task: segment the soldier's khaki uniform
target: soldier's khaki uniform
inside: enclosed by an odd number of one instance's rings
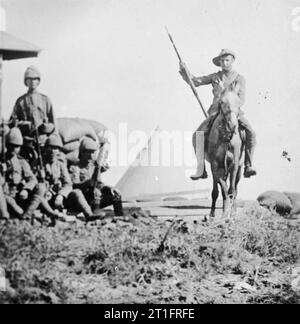
[[[203,131],[205,135],[205,139],[208,136],[214,120],[219,110],[219,105],[222,91],[225,89],[231,91],[236,92],[240,99],[241,107],[245,104],[245,78],[233,70],[229,73],[225,73],[222,71],[218,72],[207,76],[197,77],[193,77],[192,79],[196,87],[202,86],[211,84],[213,88],[213,102],[208,112],[209,116],[200,126],[194,134],[193,139],[193,144],[196,152],[197,145],[196,140],[198,131]],[[250,124],[244,115],[244,111],[240,110],[239,119],[239,123],[242,128],[246,131],[246,147],[245,166],[252,166],[252,162],[253,154],[256,144],[256,135]]]
[[[52,163],[46,162],[45,166],[46,176],[46,180],[48,184],[49,192],[51,196],[50,204],[54,209],[55,198],[59,195],[64,196],[64,207],[70,210],[78,212],[83,212],[86,217],[92,217],[93,213],[81,190],[77,189],[73,190],[73,187],[70,175],[67,168],[67,164],[65,159],[61,156],[57,156]]]
[[[7,210],[7,205],[5,197],[3,190],[4,182],[4,180],[1,174],[0,177],[0,219],[8,219],[9,217],[8,208]]]
[[[49,125],[42,130],[46,132],[44,136],[40,136],[40,141],[41,139],[43,144],[46,140],[47,130],[49,131],[49,128],[52,124],[52,129],[51,134],[54,128],[57,133],[57,130],[55,118],[52,104],[50,100],[47,96],[42,94],[37,91],[39,84],[34,86],[28,84],[27,80],[33,80],[37,79],[41,82],[41,74],[39,70],[34,66],[30,66],[25,72],[24,79],[24,83],[28,88],[28,92],[24,95],[19,98],[16,103],[11,116],[11,121],[13,124],[17,120],[23,136],[31,136],[34,130],[43,125]],[[41,129],[39,132],[42,133]]]
[[[6,197],[7,204],[10,211],[20,217],[22,217],[24,213],[24,209],[30,210],[30,213],[35,211],[39,206],[41,197],[43,196],[42,189],[38,184],[38,182],[29,165],[22,157],[17,155],[13,155],[12,157],[6,160],[6,169],[4,189],[4,193]],[[24,201],[20,200],[19,194],[23,190],[27,190],[29,193],[29,201]],[[32,203],[36,201],[38,197],[39,204],[36,207],[32,209]]]
[[[74,165],[70,167],[70,171],[71,177],[74,187],[79,189],[83,192],[85,197],[90,205],[93,205],[93,209],[101,209],[112,205],[116,216],[123,216],[123,212],[122,201],[121,195],[111,187],[105,186],[101,180],[101,176],[98,176],[95,190],[92,182],[96,171],[99,174],[97,170],[97,166],[95,161],[88,161],[87,163],[79,162],[78,165]]]
[[[29,92],[18,99],[16,103],[11,116],[11,120],[18,120],[24,122],[30,122],[34,121],[34,124],[38,127],[45,123],[50,123],[56,125],[56,123],[52,104],[50,100],[47,96],[40,93],[36,91],[37,92],[31,93]],[[31,128],[30,131],[34,131]]]
[[[6,155],[4,170],[5,170],[4,188],[4,192],[8,207],[9,212],[20,218],[27,219],[31,219],[37,209],[41,207],[47,215],[53,219],[56,218],[56,213],[53,211],[44,198],[47,189],[43,183],[38,183],[37,179],[33,173],[31,168],[24,158],[18,155],[16,148],[21,148],[23,144],[22,134],[18,128],[12,128],[8,134],[6,140],[7,138],[8,151]],[[22,191],[27,191],[28,195],[28,199],[24,195],[20,195]]]

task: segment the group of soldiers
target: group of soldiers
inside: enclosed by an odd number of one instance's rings
[[[79,152],[79,162],[75,165],[69,165],[63,151],[63,143],[59,135],[52,105],[48,97],[39,93],[37,89],[41,81],[41,75],[37,68],[31,66],[26,70],[24,80],[25,84],[28,88],[28,92],[17,100],[9,122],[10,131],[4,137],[4,124],[2,131],[0,173],[0,217],[6,219],[14,217],[25,220],[31,220],[38,214],[46,215],[50,221],[50,225],[54,225],[63,211],[67,210],[71,212],[84,214],[86,221],[98,219],[104,215],[101,209],[112,205],[116,216],[123,216],[122,200],[121,195],[117,189],[104,185],[101,179],[101,172],[107,170],[97,162],[96,155],[100,148],[98,143],[91,139],[85,137],[81,142]]]
[[[96,142],[88,138],[84,139],[81,143],[78,164],[69,166],[62,151],[63,145],[58,131],[51,102],[47,96],[40,94],[37,90],[41,80],[41,73],[34,67],[29,67],[25,73],[24,81],[29,91],[18,99],[9,122],[10,130],[4,141],[4,133],[2,137],[1,161],[0,178],[0,214],[2,218],[8,218],[12,215],[19,218],[26,219],[32,218],[36,210],[40,209],[55,223],[59,213],[65,209],[83,213],[87,221],[101,216],[101,209],[107,206],[113,205],[116,216],[123,216],[122,202],[120,193],[114,188],[106,186],[102,183],[100,175],[103,167],[95,160],[95,153],[99,148]],[[209,116],[201,125],[193,136],[193,143],[198,163],[196,174],[192,176],[192,180],[207,179],[206,168],[202,168],[202,153],[197,148],[197,133],[204,132],[206,143],[211,127],[219,111],[220,99],[225,90],[237,92],[241,108],[245,101],[245,78],[232,69],[237,55],[231,50],[222,50],[220,54],[212,60],[215,65],[221,68],[219,72],[206,76],[200,77],[188,76],[186,67],[184,63],[180,63],[180,73],[186,82],[193,82],[195,87],[212,84],[214,99],[208,112]],[[253,167],[253,157],[256,144],[256,134],[240,108],[239,119],[240,128],[246,132],[245,149],[245,162],[244,177],[249,178],[258,174]]]

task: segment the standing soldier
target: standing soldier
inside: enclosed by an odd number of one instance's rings
[[[99,149],[96,142],[88,138],[87,138],[82,141],[80,148],[79,161],[78,165],[74,165],[70,167],[71,177],[75,188],[81,189],[90,205],[92,205],[94,210],[101,209],[113,205],[115,216],[124,216],[121,195],[117,189],[107,186],[105,186],[101,180],[101,176],[102,166],[96,161],[94,155]]]
[[[19,155],[23,142],[22,134],[18,128],[12,128],[8,134],[6,140],[7,145],[5,181],[4,192],[6,196],[7,205],[12,212],[14,214],[19,218],[27,220],[27,219],[31,219],[37,209],[41,206],[45,212],[53,221],[58,215],[48,207],[44,198],[46,190],[45,186],[42,184],[38,184],[37,179],[33,173],[29,164]]]
[[[197,132],[204,131],[205,139],[207,140],[211,127],[219,110],[219,105],[222,94],[224,90],[235,91],[238,95],[240,99],[240,107],[242,107],[245,102],[245,81],[244,77],[233,70],[233,65],[236,56],[233,51],[224,49],[219,55],[213,59],[213,63],[217,66],[222,68],[222,70],[207,76],[197,77],[191,77],[192,81],[196,87],[212,84],[214,97],[213,102],[208,112],[209,116],[208,119],[203,122],[193,136],[193,144],[198,162],[198,167],[195,175],[191,177],[193,180],[206,179],[207,177],[207,173],[205,167],[203,174],[201,169],[202,163],[202,158],[197,149]],[[256,135],[247,119],[244,117],[244,113],[240,110],[239,123],[242,129],[244,129],[246,133],[245,165],[244,176],[247,178],[256,175],[256,170],[252,168],[253,157],[256,144]],[[186,72],[187,70],[185,65],[181,62],[180,67],[180,73],[185,81],[189,82]]]
[[[46,95],[40,94],[37,90],[40,84],[41,80],[41,74],[37,68],[33,66],[31,66],[25,71],[24,82],[28,89],[27,93],[19,98],[16,103],[11,116],[11,122],[19,121],[17,122],[22,132],[23,136],[29,136],[38,128],[43,131],[47,133],[53,132],[56,127],[56,123],[52,104],[50,100]]]
[[[49,196],[50,203],[53,208],[61,210],[65,208],[75,210],[81,212],[85,215],[87,221],[97,219],[104,215],[100,214],[94,215],[91,208],[85,198],[81,190],[77,189],[73,190],[72,182],[68,171],[66,159],[61,152],[63,145],[61,139],[57,134],[52,134],[47,140],[45,144],[45,168],[46,178],[49,188],[48,196]]]

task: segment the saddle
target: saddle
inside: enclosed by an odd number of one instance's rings
[[[208,151],[208,142],[210,133],[213,125],[216,119],[220,114],[220,109],[211,120],[208,126],[208,130],[209,129],[206,136],[205,137],[205,141],[204,145],[205,153],[209,152]],[[244,128],[242,127],[241,126],[239,122],[239,133],[243,144],[245,147],[246,141],[246,132]]]

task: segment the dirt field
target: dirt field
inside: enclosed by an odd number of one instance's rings
[[[86,224],[79,222],[72,224],[60,222],[56,228],[45,228],[38,224],[32,225],[14,220],[0,225],[0,265],[6,272],[6,292],[0,292],[0,303],[172,303],[299,303],[300,267],[300,242],[299,219],[289,220],[262,210],[254,203],[239,212],[237,216],[230,221],[220,218],[208,223],[203,223],[202,218],[189,220],[178,217],[171,228],[171,221],[154,218],[142,213],[134,213],[131,217],[107,220]]]

